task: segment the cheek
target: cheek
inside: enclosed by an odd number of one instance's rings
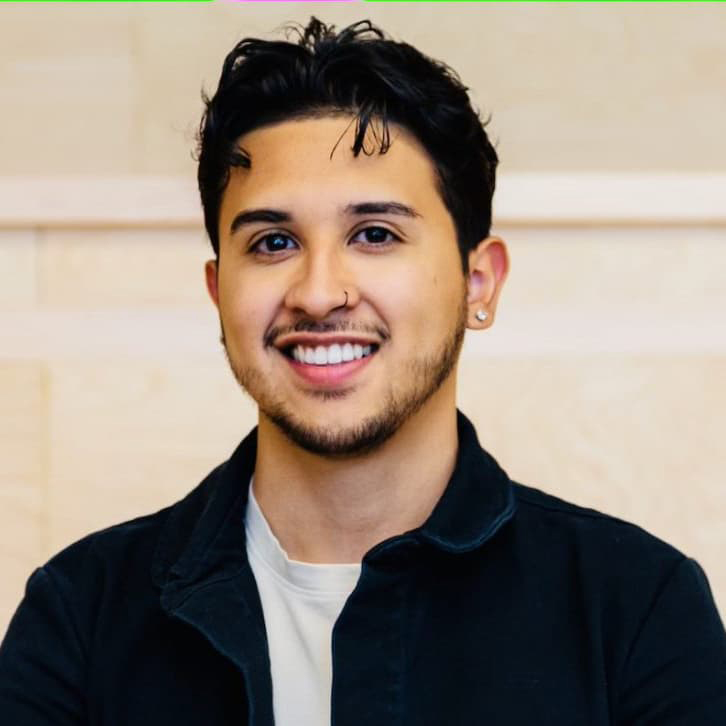
[[[421,346],[425,347],[434,343],[450,328],[452,317],[458,308],[459,300],[458,294],[454,294],[453,285],[445,285],[442,273],[424,266],[415,270],[400,270],[396,276],[377,279],[375,297],[378,302],[380,313],[389,325],[392,336],[399,341],[407,341],[407,345]]]
[[[398,264],[385,267],[381,265],[359,277],[361,298],[370,300],[384,320],[393,327],[398,322],[412,314],[420,304],[421,286],[421,274],[412,265]]]
[[[251,342],[261,340],[267,325],[274,311],[274,302],[271,296],[258,286],[239,279],[229,279],[224,281],[224,286],[220,291],[220,310],[226,333],[228,339],[232,339],[236,342],[235,347],[243,351],[250,346]]]

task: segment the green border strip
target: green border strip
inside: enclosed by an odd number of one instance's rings
[[[610,4],[614,3],[623,4],[674,4],[689,5],[702,4],[725,3],[726,0],[362,0],[363,2],[386,3],[486,3],[490,4],[494,3],[503,4],[546,4],[550,5],[559,4]],[[2,2],[7,0],[0,0]]]

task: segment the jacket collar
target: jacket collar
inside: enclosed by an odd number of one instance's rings
[[[464,414],[457,410],[457,423],[459,444],[455,468],[445,491],[426,522],[416,531],[420,537],[443,550],[453,553],[462,553],[478,548],[494,535],[499,528],[513,517],[516,505],[512,483],[507,474],[490,454],[481,447],[474,426]]]
[[[257,427],[240,444],[229,459],[211,472],[197,488],[171,508],[162,531],[152,566],[153,579],[169,603],[181,597],[185,590],[229,578],[249,567],[246,551],[244,516],[248,495],[248,483],[253,472],[257,446]],[[480,446],[474,427],[464,414],[457,410],[457,423],[459,444],[455,468],[443,495],[426,521],[418,528],[380,543],[366,555],[366,559],[396,547],[400,542],[415,540],[428,543],[438,549],[452,553],[463,553],[482,546],[504,524],[514,516],[515,504],[512,482],[493,457]]]

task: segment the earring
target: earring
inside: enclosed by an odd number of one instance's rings
[[[480,310],[476,312],[475,316],[478,321],[483,322],[487,320],[488,318],[488,314],[485,310]]]

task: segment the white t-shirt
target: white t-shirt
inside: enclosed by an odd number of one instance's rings
[[[331,713],[332,659],[331,640],[333,626],[345,602],[357,583],[361,568],[360,564],[315,564],[290,560],[270,528],[253,494],[252,477],[249,487],[249,495],[245,518],[247,553],[260,595],[269,646],[273,692],[273,711],[276,726],[322,726],[330,723]]]

